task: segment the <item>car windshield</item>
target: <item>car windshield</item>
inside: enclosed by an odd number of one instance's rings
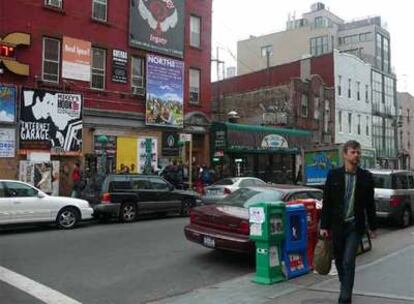
[[[236,181],[236,179],[226,178],[221,180],[220,180],[212,185],[215,185],[213,186],[229,185],[233,185]]]
[[[374,186],[375,188],[384,189],[391,189],[391,175],[381,174],[374,174],[373,176],[374,182]]]
[[[264,202],[272,202],[281,200],[283,193],[279,191],[272,189],[263,189],[241,188],[236,191],[217,203],[217,204],[222,205],[228,205],[247,208],[251,205],[255,203]]]

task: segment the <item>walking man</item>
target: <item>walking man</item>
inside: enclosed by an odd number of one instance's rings
[[[352,303],[352,293],[354,282],[356,253],[363,234],[368,229],[371,238],[376,238],[376,228],[374,194],[374,186],[372,174],[366,170],[359,168],[359,164],[361,156],[361,146],[357,141],[351,140],[343,145],[343,152],[344,167],[329,170],[325,186],[320,231],[322,237],[332,236],[333,241],[335,262],[340,282],[340,293],[338,303]],[[365,226],[368,221],[368,227]]]

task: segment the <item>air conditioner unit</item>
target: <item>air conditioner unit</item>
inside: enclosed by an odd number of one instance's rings
[[[142,87],[132,87],[132,95],[143,96],[145,95],[145,89]]]
[[[62,0],[46,0],[45,3],[46,1],[46,5],[57,7],[60,7],[58,8],[62,7]]]

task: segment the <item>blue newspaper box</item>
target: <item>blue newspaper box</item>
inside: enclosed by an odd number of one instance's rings
[[[283,266],[285,274],[288,279],[302,275],[310,271],[307,258],[307,213],[305,207],[301,204],[299,205],[290,205],[286,207],[286,222],[285,237],[282,248],[282,254]]]

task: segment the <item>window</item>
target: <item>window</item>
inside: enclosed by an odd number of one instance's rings
[[[340,109],[338,112],[338,118],[339,128],[339,132],[341,133],[343,132],[342,119],[342,112]]]
[[[190,45],[194,47],[198,47],[198,49],[201,45],[201,21],[200,17],[195,16],[191,16],[190,19]]]
[[[63,4],[63,1],[61,0],[45,0],[45,5],[50,6],[56,7],[58,8],[62,8]]]
[[[93,0],[92,6],[92,15],[94,19],[107,22],[107,0]]]
[[[408,189],[408,179],[406,175],[394,175],[392,178],[392,183],[393,189]]]
[[[325,100],[325,107],[324,124],[324,132],[327,133],[328,133],[329,125],[330,112],[329,101],[327,100]]]
[[[59,83],[59,77],[60,55],[60,41],[56,39],[48,38],[43,38],[43,52],[42,59],[43,63],[42,66],[42,80],[50,82]]]
[[[360,42],[367,41],[373,40],[372,39],[372,33],[370,32],[365,32],[367,33],[363,33],[359,34],[359,38]]]
[[[328,37],[329,36],[322,36],[320,37],[315,37],[310,39],[310,49],[311,55],[315,56],[330,52],[330,49]]]
[[[261,53],[262,57],[267,57],[267,55],[268,53],[270,57],[272,54],[272,46],[270,45],[266,45],[268,46],[263,46],[261,49]]]
[[[319,17],[315,17],[314,22],[315,29],[316,28],[320,28],[327,27],[328,25],[328,19],[325,18],[321,16],[317,16]]]
[[[404,148],[403,147],[403,132],[404,131],[400,130],[400,140],[399,138],[400,144],[400,149]]]
[[[314,101],[314,119],[317,120],[318,120],[320,115],[319,110],[319,98],[315,98]]]
[[[143,94],[144,82],[144,59],[140,57],[133,57],[135,56],[131,57],[131,86],[132,92],[133,94],[137,94],[139,93]]]
[[[352,134],[352,113],[348,113],[348,130],[349,134]]]
[[[410,109],[407,109],[407,124],[411,123],[410,122]]]
[[[361,135],[361,116],[362,115],[358,114],[358,122],[357,129],[358,135]]]
[[[338,75],[338,84],[337,86],[338,96],[341,96],[342,94],[341,90],[342,86],[341,88],[342,76],[340,75]]]
[[[369,136],[369,125],[370,123],[369,116],[366,116],[366,136]]]
[[[367,85],[365,85],[365,99],[366,103],[369,103],[369,86]]]
[[[6,193],[4,188],[1,182],[0,184],[0,198],[2,198],[6,197]]]
[[[147,189],[151,189],[151,185],[148,179],[146,178],[137,176],[133,176],[131,179],[132,189],[137,190]]]
[[[151,184],[152,184],[152,188],[156,190],[168,190],[169,188],[169,184],[165,181],[159,178],[150,178]]]
[[[360,98],[360,83],[358,80],[357,85],[357,99],[359,102]]]
[[[6,192],[8,197],[33,197],[37,195],[38,191],[35,189],[27,185],[22,183],[12,182],[4,182],[7,191]]]
[[[351,98],[352,94],[351,93],[351,79],[348,79],[348,98]]]
[[[301,115],[303,118],[307,118],[308,117],[308,113],[309,103],[308,96],[303,94],[302,96],[301,107]]]
[[[190,81],[189,88],[190,97],[189,102],[194,104],[198,104],[200,101],[200,70],[195,69],[191,69],[189,70],[190,74],[189,81]]]
[[[128,176],[117,176],[110,182],[108,191],[111,192],[119,190],[130,190],[131,188],[131,184],[130,177]]]
[[[91,84],[91,88],[98,89],[104,89],[105,87],[105,69],[106,55],[106,51],[103,49],[96,48],[92,48],[92,71]]]

